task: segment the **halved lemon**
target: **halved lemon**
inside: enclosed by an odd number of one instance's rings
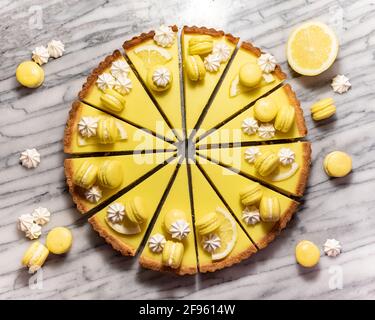
[[[149,67],[157,65],[162,65],[172,59],[172,57],[168,50],[159,47],[155,45],[146,45],[136,48],[134,51],[137,56],[143,61],[146,67]]]
[[[320,74],[329,68],[335,60],[337,56],[339,47],[337,38],[333,30],[325,24],[320,22],[308,22],[301,25],[294,30],[289,37],[287,45],[287,58],[289,64],[293,70],[303,75],[312,76]]]
[[[221,246],[212,254],[212,261],[220,260],[226,257],[232,250],[236,242],[237,238],[237,227],[236,222],[230,213],[224,209],[218,207],[216,210],[220,225],[217,231],[215,231],[220,238],[221,242]]]

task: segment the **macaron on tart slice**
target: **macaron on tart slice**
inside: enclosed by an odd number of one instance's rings
[[[163,151],[167,150],[171,151],[176,150],[175,146],[151,134],[149,131],[140,129],[107,113],[101,111],[82,102],[75,101],[72,106],[65,131],[64,140],[64,152],[71,154],[86,154],[98,152],[120,152],[132,151],[136,152],[153,151]]]
[[[190,167],[191,169],[193,201],[194,205],[195,231],[197,238],[197,244],[199,267],[200,272],[212,272],[232,265],[238,263],[247,258],[257,250],[234,217],[228,210],[215,191],[201,172],[196,165]]]
[[[255,104],[224,124],[221,123],[217,129],[207,135],[203,134],[202,138],[197,137],[198,142],[197,145],[200,148],[205,148],[209,145],[215,145],[231,143],[258,142],[280,140],[291,140],[301,138],[306,136],[307,132],[302,109],[296,95],[288,83],[265,97],[258,100]]]
[[[174,152],[167,152],[163,153],[157,153],[135,154],[116,156],[87,157],[67,159],[64,161],[65,173],[69,190],[78,209],[81,213],[85,213],[125,188],[129,187],[149,172],[155,170],[164,165],[166,161],[174,156]]]
[[[275,58],[271,55],[267,53],[263,53],[260,49],[255,47],[250,42],[243,42],[232,61],[224,78],[200,126],[199,135],[213,128],[264,95],[284,81],[286,76],[281,70],[280,66],[276,64]]]
[[[208,179],[230,208],[245,231],[259,249],[266,247],[286,225],[296,211],[298,206],[297,202],[250,179],[201,157],[197,157],[197,163],[203,171]],[[235,191],[233,186],[236,186]]]
[[[310,168],[311,156],[311,144],[308,142],[296,142],[294,143],[260,145],[249,147],[240,147],[199,150],[198,154],[224,166],[230,167],[255,180],[275,188],[286,195],[302,196],[305,189]]]
[[[197,273],[197,260],[195,246],[195,240],[193,228],[192,213],[189,194],[188,178],[186,161],[184,161],[179,168],[176,176],[161,209],[140,257],[140,266],[159,271],[171,271],[179,275],[192,274]]]
[[[119,251],[122,255],[131,256],[135,255],[155,214],[175,170],[177,165],[178,160],[177,158],[172,161],[146,179],[112,202],[89,219],[89,221],[93,227],[115,250]]]
[[[191,27],[185,26],[182,30],[181,39],[183,66],[186,124],[187,128],[194,129],[201,114],[208,102],[210,97],[217,86],[233,54],[239,40],[239,38],[214,29],[208,29],[204,27]]]
[[[147,129],[174,142],[176,138],[168,125],[163,118],[136,75],[123,56],[120,51],[116,50],[113,54],[106,57],[92,72],[87,79],[78,95],[79,99],[84,102],[106,112],[114,115],[138,127]]]

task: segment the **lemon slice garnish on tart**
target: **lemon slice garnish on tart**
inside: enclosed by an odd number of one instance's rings
[[[155,45],[147,45],[136,48],[134,51],[138,57],[142,60],[147,67],[158,65],[162,65],[172,59],[172,57],[168,50],[159,47]]]
[[[126,221],[122,223],[113,223],[106,218],[105,220],[106,222],[112,229],[121,234],[128,235],[132,235],[137,234],[141,232],[141,229],[139,225],[137,224],[132,223],[128,221]]]
[[[287,45],[287,56],[288,62],[292,69],[303,75],[312,76],[317,75],[325,71],[332,65],[336,58],[338,53],[338,41],[336,36],[332,29],[325,24],[320,22],[308,22],[301,25],[294,30],[289,37]]]
[[[221,247],[216,250],[212,255],[212,261],[220,260],[226,257],[232,250],[236,242],[237,238],[237,233],[236,222],[230,213],[225,210],[221,208],[217,208],[216,210],[220,224],[219,228],[216,232],[220,238],[221,242]]]

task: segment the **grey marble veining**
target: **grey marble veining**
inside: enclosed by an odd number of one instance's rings
[[[119,1],[28,1],[0,0],[0,37],[1,41],[0,100],[0,299],[79,299],[135,299],[139,298],[256,299],[290,298],[305,299],[320,298],[375,299],[375,211],[375,133],[374,91],[375,79],[375,2],[370,0],[352,1],[309,0],[215,1],[141,1],[137,0]],[[120,47],[124,40],[155,27],[161,23],[194,24],[220,28],[273,53],[281,64],[302,104],[309,131],[308,139],[313,142],[313,163],[307,191],[301,208],[288,227],[270,246],[237,266],[211,274],[184,278],[161,274],[139,268],[137,259],[122,257],[102,241],[83,217],[76,210],[66,190],[62,164],[64,158],[61,140],[70,105],[87,75],[105,55]],[[30,289],[28,272],[20,266],[20,259],[29,242],[16,229],[16,219],[20,214],[29,212],[39,205],[47,207],[53,212],[52,220],[43,230],[42,241],[50,228],[64,224],[72,229],[75,241],[71,252],[65,257],[51,257],[43,270],[43,289]],[[332,68],[318,77],[301,77],[292,72],[286,63],[285,44],[290,30],[300,23],[312,19],[321,20],[334,27],[340,39],[340,52],[337,60]],[[46,45],[51,38],[60,39],[66,44],[66,51],[64,56],[45,65],[46,81],[40,89],[32,90],[18,87],[14,76],[15,68],[20,61],[29,59],[31,51],[37,45]],[[294,247],[299,240],[311,239],[321,246],[327,238],[338,238],[342,243],[344,253],[334,260],[323,255],[319,267],[309,270],[299,268],[294,259]],[[325,154],[334,149],[341,149],[353,155],[354,172],[346,178],[331,180],[322,171],[322,160]],[[313,123],[309,115],[309,107],[315,100],[332,95],[337,103],[337,116],[321,123]],[[19,152],[29,147],[36,147],[42,154],[42,163],[36,170],[26,170],[18,164]],[[331,78],[338,73],[345,74],[351,79],[352,89],[345,95],[334,94],[329,86]],[[342,275],[342,289],[335,289],[335,279]],[[41,21],[35,20],[41,13]]]

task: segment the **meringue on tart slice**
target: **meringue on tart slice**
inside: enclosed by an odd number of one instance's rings
[[[67,179],[67,183],[74,202],[81,213],[85,213],[122,190],[125,188],[129,188],[139,179],[148,173],[153,171],[164,165],[167,160],[175,156],[175,152],[163,152],[161,153],[131,154],[129,155],[113,156],[88,157],[65,159],[64,163],[65,173]]]
[[[64,146],[64,152],[71,154],[83,154],[99,152],[106,152],[129,151],[139,152],[155,150],[163,151],[168,150],[172,151],[177,150],[175,146],[151,134],[150,131],[140,129],[109,114],[92,107],[82,102],[75,101],[72,106],[65,131]],[[102,137],[104,135],[111,135],[111,138]]]
[[[257,181],[260,181],[275,188],[286,195],[302,196],[305,189],[310,168],[311,158],[311,144],[308,142],[296,142],[292,143],[265,145],[260,145],[249,147],[240,147],[199,150],[197,154],[212,161],[233,169]]]
[[[185,103],[186,125],[187,129],[194,129],[202,112],[209,101],[212,94],[219,82],[233,54],[239,39],[229,34],[213,29],[208,29],[204,27],[192,27],[184,26],[181,36],[183,67]]]
[[[238,223],[229,211],[196,165],[191,165],[191,171],[194,207],[195,229],[197,237],[197,241],[199,268],[200,272],[212,272],[232,265],[238,263],[257,251],[256,248],[246,235]]]
[[[251,43],[243,42],[230,65],[226,74],[199,128],[198,135],[202,135],[206,131],[210,130],[228,118],[241,110],[271,90],[285,80],[286,76],[277,64],[270,62],[271,68],[267,68],[261,63],[264,56],[269,54],[262,53],[259,48],[254,47]]]
[[[120,252],[124,255],[134,256],[136,253],[151,222],[174,171],[175,171],[178,160],[177,158],[172,161],[117,199],[90,218],[89,221],[93,227],[112,247]],[[134,219],[134,212],[137,208],[138,219]],[[120,215],[120,219],[116,219],[116,212]]]
[[[179,55],[177,34],[178,30],[176,26],[161,26],[160,28],[140,35],[130,40],[124,42],[123,47],[127,56],[158,105],[169,121],[173,129],[182,129],[182,124],[180,86]]]
[[[132,69],[128,64],[120,51],[115,50],[112,55],[107,56],[92,72],[88,77],[86,82],[79,93],[79,99],[84,102],[106,112],[110,113],[138,127],[147,129],[173,142],[177,139],[163,118],[155,105],[140,82]]]
[[[198,164],[203,170],[208,178],[215,187],[221,196],[240,222],[243,228],[258,248],[264,248],[272,241],[281,229],[283,229],[296,211],[299,203],[291,199],[262,185],[261,185],[250,179],[201,157],[196,158]],[[262,198],[267,199],[276,198],[279,203],[280,210],[279,215],[279,219],[275,221],[263,221],[260,212],[260,202]],[[248,196],[244,205],[241,200],[241,194],[250,187],[254,185],[258,186],[261,193],[261,197],[258,201],[254,196],[251,200]],[[232,189],[235,185],[237,192]]]
[[[189,190],[187,170],[185,159],[179,169],[166,198],[163,204],[140,257],[140,266],[159,271],[172,271],[179,275],[192,274],[197,273],[197,260],[195,246],[195,240],[193,227],[192,212],[190,204]]]

